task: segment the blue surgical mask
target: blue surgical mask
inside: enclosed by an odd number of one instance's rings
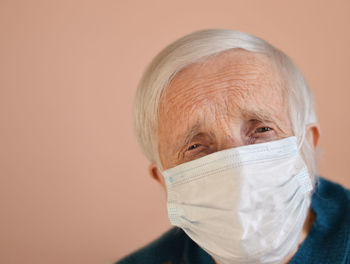
[[[300,154],[296,137],[290,137],[285,139],[264,143],[244,146],[220,151],[161,172],[165,179],[168,195],[167,202],[169,219],[172,224],[183,229],[187,235],[206,251],[220,264],[245,263],[279,263],[295,249],[309,208],[312,185],[306,164]]]

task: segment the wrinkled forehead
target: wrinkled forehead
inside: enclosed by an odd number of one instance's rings
[[[160,102],[157,133],[158,141],[158,151],[162,162],[177,164],[176,152],[186,139],[194,134],[208,134],[220,137],[238,135],[238,130],[243,129],[245,123],[254,121],[272,123],[282,131],[289,131],[291,126],[288,111],[288,104],[283,87],[283,82],[279,76],[269,58],[264,55],[251,53],[241,50],[234,50],[217,55],[206,60],[189,66],[176,75],[168,87]]]
[[[249,112],[254,109],[258,111],[264,110],[272,115],[282,111],[287,105],[285,94],[284,83],[280,75],[272,61],[266,55],[254,53],[239,49],[224,52],[200,62],[191,65],[182,70],[173,78],[162,97],[160,105],[160,121],[165,115],[167,119],[174,115],[178,120],[180,116],[187,116],[194,113],[194,110],[202,111],[214,105],[218,109],[222,108],[227,113],[234,111]]]

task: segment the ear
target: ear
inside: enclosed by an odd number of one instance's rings
[[[162,187],[165,191],[166,188],[163,176],[162,175],[157,166],[153,163],[149,165],[149,172],[152,178],[156,180]]]
[[[317,147],[319,142],[320,134],[320,128],[318,124],[314,123],[310,124],[309,124],[306,129],[306,137],[309,142],[313,148],[315,151]]]

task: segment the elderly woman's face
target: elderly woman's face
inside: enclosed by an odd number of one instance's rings
[[[188,67],[175,76],[167,90],[160,104],[160,110],[158,136],[158,144],[160,159],[164,170],[188,161],[196,159],[217,151],[244,145],[260,143],[279,139],[293,135],[288,115],[287,97],[284,95],[283,84],[269,59],[263,55],[256,54],[241,50],[232,50],[209,59],[203,63],[198,63]]]

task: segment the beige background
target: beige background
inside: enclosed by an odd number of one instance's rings
[[[347,166],[350,162],[349,78],[350,44],[350,1],[295,0],[197,1],[182,0],[172,1],[61,1],[32,1],[0,0],[0,259],[0,263],[76,263],[93,264],[116,260],[159,235],[169,227],[163,191],[147,174],[148,163],[141,153],[133,135],[131,109],[136,85],[146,65],[159,50],[182,35],[204,28],[231,28],[254,34],[264,38],[290,55],[300,67],[314,91],[322,133],[321,174],[350,188]]]

